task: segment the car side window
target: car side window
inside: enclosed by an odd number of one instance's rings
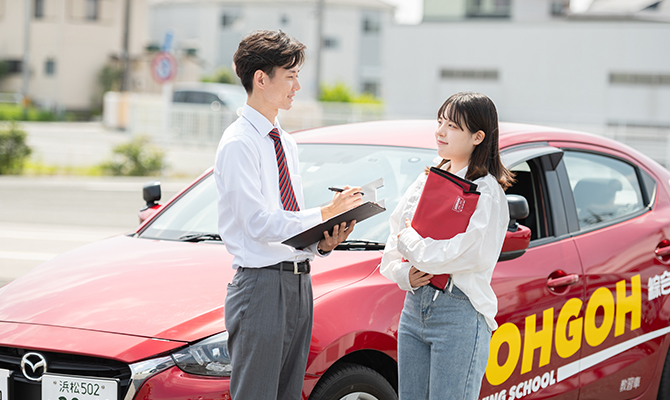
[[[528,227],[531,231],[531,241],[542,238],[553,236],[551,229],[550,216],[546,193],[542,179],[541,168],[533,159],[516,165],[510,169],[515,175],[515,182],[511,187],[507,189],[506,194],[515,194],[523,196],[527,200],[529,208],[529,214],[527,218],[517,221],[522,225]]]
[[[641,210],[645,207],[641,187],[635,167],[627,162],[608,156],[591,153],[575,151],[565,151],[564,160],[575,202],[580,229],[587,229],[594,225],[621,218]]]

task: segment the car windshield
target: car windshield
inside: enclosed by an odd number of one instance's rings
[[[300,169],[306,208],[317,207],[328,203],[334,194],[327,187],[360,186],[383,177],[385,185],[376,192],[378,200],[384,199],[386,203],[386,211],[358,224],[348,240],[385,243],[388,235],[388,219],[406,189],[427,166],[433,165],[437,153],[433,150],[386,146],[331,144],[299,144]],[[186,193],[163,212],[139,235],[145,238],[169,240],[186,240],[203,234],[206,239],[214,238],[218,232],[217,223],[217,194],[214,180],[211,174]]]

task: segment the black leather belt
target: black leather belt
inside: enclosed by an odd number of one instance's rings
[[[309,260],[307,260],[300,262],[289,262],[287,261],[265,267],[264,268],[272,269],[276,270],[280,270],[294,273],[295,274],[306,274],[310,273],[311,268]]]

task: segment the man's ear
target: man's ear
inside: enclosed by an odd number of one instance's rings
[[[475,133],[474,144],[477,145],[478,145],[482,143],[485,137],[485,133],[481,130],[480,130]]]
[[[267,76],[261,69],[255,71],[253,78],[253,83],[254,87],[258,87],[259,89],[263,89],[266,83],[267,77]]]

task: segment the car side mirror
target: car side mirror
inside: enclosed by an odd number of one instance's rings
[[[139,211],[138,216],[141,224],[142,223],[156,213],[162,206],[157,203],[161,198],[162,195],[161,190],[161,185],[159,181],[155,181],[147,183],[143,187],[143,198],[146,203],[144,207]]]
[[[510,194],[505,196],[507,197],[510,220],[500,256],[498,261],[505,261],[520,257],[529,247],[531,232],[529,228],[518,223],[517,220],[526,218],[529,214],[529,209],[527,201],[523,196]]]

